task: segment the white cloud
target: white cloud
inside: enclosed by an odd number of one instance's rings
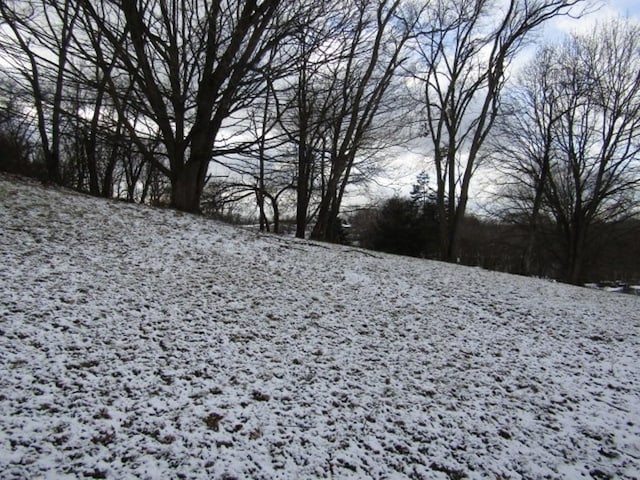
[[[563,34],[578,33],[586,33],[592,30],[597,23],[610,18],[614,18],[620,16],[634,18],[640,20],[640,3],[636,0],[610,0],[595,4],[591,8],[587,8],[588,13],[578,18],[571,16],[566,16],[558,17],[551,21],[545,29],[545,38],[552,38],[557,35],[560,38]]]

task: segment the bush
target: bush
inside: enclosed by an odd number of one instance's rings
[[[3,105],[0,109],[0,171],[25,176],[43,179],[46,175],[46,171],[42,162],[34,161],[33,156],[34,146],[30,140],[29,131],[28,127],[17,118],[11,105]]]
[[[0,171],[30,177],[42,179],[46,176],[46,171],[43,164],[38,162],[32,161],[29,157],[31,147],[18,143],[15,139],[5,133],[0,131],[0,167]]]
[[[394,197],[385,202],[379,209],[366,211],[352,222],[359,227],[359,243],[363,247],[395,254],[418,257],[428,257],[437,255],[437,223],[434,206],[429,203],[422,206],[414,200]]]

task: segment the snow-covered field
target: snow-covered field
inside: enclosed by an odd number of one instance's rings
[[[250,232],[189,215],[97,199],[0,178],[0,478],[302,479],[321,478],[455,479],[640,478],[640,298],[597,291],[441,263],[404,258]]]

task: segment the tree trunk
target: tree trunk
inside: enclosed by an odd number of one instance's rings
[[[570,283],[578,285],[582,283],[582,274],[585,252],[586,234],[588,233],[581,227],[574,235],[569,246],[568,262],[568,266],[565,279]]]
[[[438,217],[438,239],[439,247],[438,258],[441,260],[445,260],[447,256],[448,246],[448,229],[449,225],[448,223],[447,206],[445,192],[445,179],[442,172],[442,157],[436,153],[435,164],[436,162],[437,180],[437,190],[436,201]]]
[[[311,239],[333,243],[338,240],[337,235],[337,228],[338,206],[336,187],[333,181],[330,181],[328,186],[327,191],[322,200],[318,214],[318,219],[311,233]]]
[[[451,216],[454,217],[450,220],[449,229],[447,243],[446,260],[447,262],[456,263],[458,262],[458,253],[459,233],[459,229],[458,212],[452,212]]]
[[[203,168],[202,162],[191,159],[172,177],[172,198],[171,203],[172,207],[182,211],[193,213],[200,213],[200,201],[204,185],[205,176],[203,170],[206,172],[206,166]]]
[[[309,187],[307,178],[302,178],[303,175],[300,175],[296,186],[297,199],[296,204],[296,237],[304,239],[306,234],[307,218],[309,199]]]
[[[119,149],[114,146],[108,160],[107,166],[106,166],[103,179],[102,180],[102,188],[101,195],[106,198],[113,198],[113,193],[114,173],[117,162],[117,156]]]
[[[280,233],[280,229],[279,222],[280,224],[279,215],[279,210],[277,202],[275,199],[272,199],[273,219],[273,231],[276,235]]]
[[[544,164],[540,178],[536,185],[533,205],[531,217],[529,224],[529,234],[523,255],[521,267],[523,275],[531,275],[533,271],[533,260],[539,232],[539,217],[546,180],[547,170],[547,162]]]
[[[263,186],[263,181],[259,181],[260,184],[256,190],[256,198],[259,211],[259,229],[262,233],[263,231],[269,232],[269,223],[265,211],[265,196]]]
[[[311,187],[310,182],[311,169],[313,160],[313,155],[310,148],[307,147],[307,138],[308,132],[306,124],[306,119],[301,115],[300,139],[298,147],[297,172],[296,195],[297,193],[296,210],[296,238],[305,238],[307,225],[307,218]]]
[[[94,196],[100,196],[100,185],[98,171],[96,145],[94,138],[85,137],[84,144],[89,180],[89,193]]]
[[[263,199],[263,205],[264,203],[264,198],[268,198],[272,208],[273,214],[273,233],[280,234],[279,219],[279,209],[277,201],[277,196],[272,195],[265,191]],[[264,219],[267,227],[267,231],[269,231],[269,224],[265,215]]]
[[[89,193],[94,196],[99,196],[101,195],[98,176],[96,161],[95,155],[87,153],[87,164],[89,179]]]
[[[569,283],[579,285],[581,280],[582,272],[582,258],[583,252],[575,245],[574,245],[569,259],[567,271],[565,276],[565,280]]]
[[[47,174],[47,180],[55,184],[61,184],[62,180],[60,170],[60,164],[59,155],[55,152],[52,151],[45,154]]]
[[[143,186],[141,194],[140,203],[144,204],[148,195],[154,173],[154,165],[152,161],[147,164],[147,168],[146,177]]]

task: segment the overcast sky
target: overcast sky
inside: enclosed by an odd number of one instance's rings
[[[624,16],[628,16],[640,20],[640,0],[600,0],[602,1],[592,0],[595,7],[593,12],[579,19],[573,19],[567,16],[554,19],[545,30],[546,33],[556,29],[560,32],[569,33],[577,31],[584,31],[589,29],[597,22],[606,18],[614,17],[619,15]]]

